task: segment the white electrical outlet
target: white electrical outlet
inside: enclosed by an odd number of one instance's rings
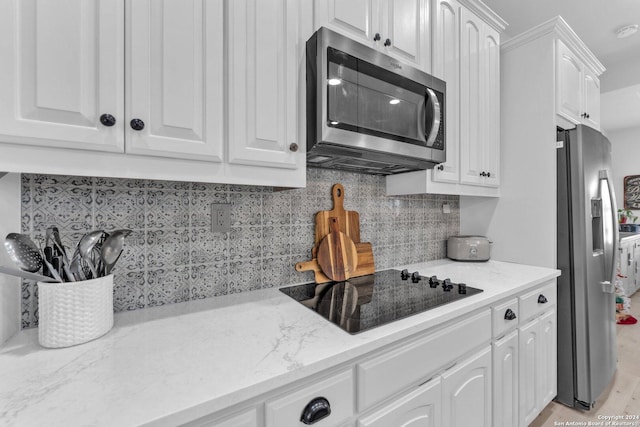
[[[450,205],[445,203],[445,204],[442,205],[442,210],[444,214],[448,214],[451,213]]]
[[[231,231],[231,223],[230,218],[231,204],[211,204],[211,231],[214,232],[222,232],[222,233]]]

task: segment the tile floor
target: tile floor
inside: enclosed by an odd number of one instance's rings
[[[571,421],[579,425],[600,425],[588,423],[596,423],[602,421],[598,416],[608,415],[615,416],[636,415],[640,417],[640,322],[634,325],[617,325],[618,351],[618,368],[610,388],[603,393],[604,398],[590,411],[575,410],[555,402],[551,402],[533,422],[529,427],[543,427],[563,425],[562,423]],[[640,291],[631,297],[631,314],[640,320]],[[640,420],[627,420],[621,419],[616,422],[628,422],[632,424],[617,424],[622,425],[640,426]],[[607,425],[605,420],[603,425]]]

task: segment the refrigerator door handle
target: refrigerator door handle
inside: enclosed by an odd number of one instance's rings
[[[599,170],[600,187],[599,191],[602,200],[608,202],[608,207],[610,223],[608,227],[604,220],[602,230],[603,236],[603,244],[605,268],[605,280],[601,282],[602,287],[604,292],[613,293],[616,273],[615,268],[616,263],[615,257],[618,250],[618,240],[617,213],[614,190],[607,170]],[[603,181],[606,181],[606,188],[608,197],[603,197]],[[606,229],[610,226],[610,231]],[[603,205],[603,214],[605,210]]]

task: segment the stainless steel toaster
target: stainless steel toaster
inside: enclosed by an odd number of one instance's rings
[[[473,236],[468,235],[464,236],[450,236],[447,243],[447,257],[453,260],[460,261],[486,261],[490,259],[490,247],[491,243],[487,237],[481,236]]]

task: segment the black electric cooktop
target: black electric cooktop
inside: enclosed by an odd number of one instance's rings
[[[435,276],[428,277],[422,276],[417,272],[410,273],[406,270],[384,270],[371,275],[353,278],[343,282],[332,282],[321,284],[311,283],[286,287],[280,290],[351,334],[355,334],[384,324],[452,302],[480,293],[482,290],[468,286],[463,283],[453,283],[448,279],[439,279]]]

